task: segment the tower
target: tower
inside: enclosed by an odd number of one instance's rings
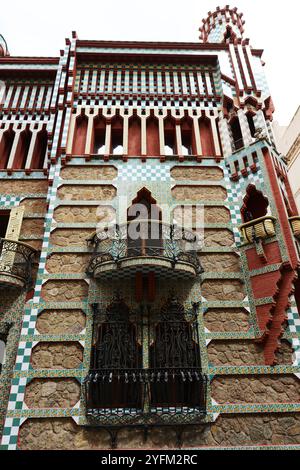
[[[2,308],[0,319],[0,338],[7,347],[1,375],[2,449],[105,449],[118,446],[122,448],[223,448],[299,446],[299,323],[298,241],[300,221],[288,181],[285,163],[275,146],[271,124],[274,108],[264,73],[261,50],[253,49],[243,35],[243,18],[237,10],[226,7],[209,14],[201,29],[201,43],[160,43],[82,40],[73,32],[59,58],[0,58],[0,64],[6,77],[5,98],[1,106],[0,151],[0,218],[1,240],[0,273]]]

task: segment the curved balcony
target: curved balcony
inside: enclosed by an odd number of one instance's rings
[[[25,287],[29,287],[31,283],[31,270],[33,257],[38,252],[29,245],[20,242],[6,239],[0,239],[0,285],[5,286],[24,288]]]
[[[252,243],[257,240],[262,239],[269,238],[275,236],[275,226],[276,218],[271,216],[263,216],[265,217],[258,218],[250,221],[240,226],[239,229],[246,243]]]
[[[89,241],[94,246],[94,252],[88,267],[87,273],[95,278],[106,277],[111,278],[139,272],[146,273],[150,271],[177,277],[193,277],[199,275],[202,271],[197,252],[200,248],[198,236],[193,232],[180,227],[151,220],[135,220],[122,225],[108,228],[95,234]]]
[[[300,216],[289,217],[290,224],[292,228],[293,233],[296,238],[300,238]]]

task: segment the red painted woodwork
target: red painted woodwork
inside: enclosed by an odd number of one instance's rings
[[[96,154],[98,153],[100,148],[104,150],[106,135],[106,121],[104,117],[102,116],[98,116],[94,119],[93,136],[93,145],[92,152]]]
[[[9,159],[10,154],[13,144],[15,136],[15,132],[11,129],[8,129],[3,135],[3,136],[0,143],[0,169],[6,169]]]
[[[182,146],[186,148],[188,152],[189,155],[196,155],[197,153],[194,131],[193,126],[193,121],[190,117],[186,117],[181,120],[181,130]]]
[[[158,156],[160,155],[159,130],[158,121],[155,117],[151,117],[147,119],[147,155],[150,156]]]
[[[12,167],[14,169],[25,169],[26,160],[28,155],[28,152],[30,145],[32,134],[28,129],[27,129],[20,133],[14,160]]]
[[[75,155],[84,155],[85,153],[86,138],[87,136],[88,118],[85,116],[79,116],[76,120],[75,130],[74,135],[73,146],[72,153]]]
[[[136,116],[134,116],[129,119],[128,138],[128,155],[131,156],[140,156],[141,154],[141,123],[140,119]]]
[[[45,157],[47,149],[47,145],[48,137],[47,132],[46,130],[42,130],[37,134],[36,141],[33,153],[33,156],[31,166],[32,169],[43,169]]]
[[[205,156],[215,156],[215,150],[213,137],[210,119],[209,119],[205,117],[201,117],[199,120],[199,126],[201,142],[202,150],[202,155]]]

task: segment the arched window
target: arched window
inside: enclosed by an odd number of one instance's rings
[[[175,123],[174,119],[169,116],[164,120],[164,130],[165,148],[164,146],[165,155],[173,155],[177,154],[176,135],[175,127]]]
[[[140,156],[141,154],[141,122],[139,118],[135,115],[129,119],[128,140],[128,155],[131,156]]]
[[[202,150],[202,155],[205,156],[214,156],[215,154],[215,149],[213,136],[210,119],[206,117],[201,117],[199,120],[199,126],[201,142]]]
[[[8,164],[9,158],[12,148],[15,136],[15,132],[10,128],[3,134],[0,145],[0,169],[6,169]]]
[[[146,129],[147,127],[147,155],[150,156],[159,156],[160,154],[160,146],[159,129],[158,120],[154,116],[150,116],[147,120]]]
[[[193,122],[191,118],[186,117],[182,119],[181,124],[181,130],[182,150],[182,154],[185,156],[192,155],[196,155],[196,150],[195,139],[193,129]]]
[[[253,115],[252,113],[248,112],[246,115],[250,131],[252,137],[254,138],[256,130],[254,122]]]
[[[242,216],[245,223],[251,221],[267,215],[269,203],[267,198],[263,194],[261,191],[257,190],[254,185],[249,185],[247,189],[247,193],[244,199],[244,204],[241,210]]]
[[[10,216],[10,211],[8,210],[1,210],[0,213],[0,238],[5,238],[9,222]]]
[[[244,147],[244,145],[242,133],[240,125],[239,119],[236,115],[230,122],[230,124],[235,150],[238,150]]]
[[[87,133],[88,123],[88,119],[85,115],[81,115],[77,117],[75,127],[72,152],[75,155],[84,155],[85,153],[85,149]]]
[[[106,310],[105,314],[101,319],[101,313],[98,309],[98,305],[94,305],[95,316],[98,320],[94,325],[94,340],[91,357],[91,369],[87,381],[87,407],[90,409],[109,409],[111,410],[120,408],[131,409],[140,409],[142,405],[142,393],[143,389],[139,374],[142,368],[142,348],[137,339],[137,325],[130,322],[130,311],[126,304],[118,297]]]
[[[183,407],[195,408],[203,406],[204,396],[204,389],[200,374],[201,366],[199,340],[197,342],[198,332],[196,317],[193,317],[189,323],[185,318],[184,308],[176,299],[172,298],[161,309],[160,321],[156,324],[154,341],[150,349],[150,367],[153,372],[154,377],[150,387],[150,406],[156,408]]]
[[[31,131],[27,128],[22,132],[20,134],[15,156],[13,164],[13,169],[25,169],[26,162],[30,145],[31,141],[32,135]]]
[[[103,116],[99,116],[95,118],[94,123],[94,136],[93,153],[95,154],[104,155],[105,151],[106,133],[106,121],[104,117]]]
[[[32,169],[43,169],[47,150],[48,136],[46,129],[42,130],[37,134],[36,141],[33,153],[32,161],[31,166]]]
[[[124,153],[123,146],[123,120],[120,116],[116,116],[112,121],[111,128],[111,154],[117,155],[121,155]]]
[[[140,256],[151,255],[153,256],[161,254],[163,244],[162,237],[162,228],[161,224],[162,214],[160,208],[157,206],[156,201],[152,196],[150,191],[143,187],[138,193],[137,197],[132,201],[132,205],[128,210],[127,216],[128,224],[128,252],[128,256]]]

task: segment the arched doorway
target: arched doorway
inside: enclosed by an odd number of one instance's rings
[[[148,189],[144,188],[138,192],[137,196],[133,201],[127,212],[127,238],[128,242],[127,251],[127,256],[158,256],[161,254],[163,245],[162,238],[162,213],[151,193]]]

